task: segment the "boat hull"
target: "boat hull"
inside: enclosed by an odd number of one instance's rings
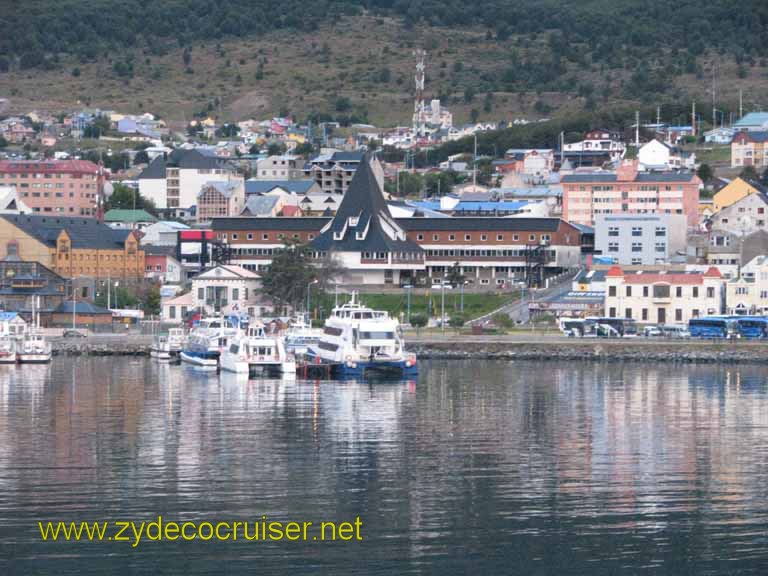
[[[341,378],[358,378],[371,377],[410,378],[418,375],[418,364],[414,358],[391,360],[371,360],[335,362],[314,354],[310,351],[306,358],[311,365],[329,366],[331,376]]]
[[[220,361],[221,370],[241,374],[246,374],[253,376],[267,374],[294,375],[296,371],[296,362],[290,361],[267,363],[258,363],[239,360],[235,361],[222,357]]]
[[[167,350],[150,349],[150,357],[159,360],[171,360],[171,352]]]
[[[16,353],[8,353],[6,354],[0,355],[0,364],[16,364],[17,362],[17,357]]]
[[[20,363],[25,364],[43,364],[47,363],[51,361],[52,357],[51,353],[37,353],[25,354],[23,353],[18,355],[18,359]]]
[[[189,351],[182,351],[180,355],[181,361],[190,365],[193,366],[205,369],[216,370],[218,367],[218,356],[213,353],[207,353],[203,354]]]

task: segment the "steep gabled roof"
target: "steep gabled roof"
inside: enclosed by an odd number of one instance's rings
[[[321,251],[333,250],[351,252],[421,252],[422,250],[417,244],[407,239],[405,232],[391,216],[371,163],[376,161],[367,157],[360,164],[331,222],[311,244],[314,249]]]

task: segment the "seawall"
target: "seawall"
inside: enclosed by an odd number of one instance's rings
[[[446,334],[407,338],[407,348],[421,359],[483,359],[623,362],[733,363],[768,363],[768,343],[749,341],[728,342],[689,340],[662,340],[638,338],[618,340],[564,338],[558,335],[524,334],[505,336],[475,336]],[[150,335],[114,334],[74,339],[54,338],[52,342],[54,355],[81,356],[148,356],[152,339]]]

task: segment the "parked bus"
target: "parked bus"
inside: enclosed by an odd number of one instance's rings
[[[732,338],[735,333],[735,321],[731,318],[727,316],[708,316],[710,317],[694,318],[689,320],[688,326],[691,337],[696,338],[719,339]]]
[[[768,317],[754,316],[732,316],[731,318],[735,325],[735,333],[740,337],[746,339],[763,339],[768,337]]]
[[[564,334],[574,337],[618,337],[635,336],[637,332],[635,321],[630,318],[590,317],[584,319],[574,318],[561,318],[559,322],[560,329]]]

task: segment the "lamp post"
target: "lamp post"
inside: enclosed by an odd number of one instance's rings
[[[406,323],[410,324],[411,306],[411,293],[412,285],[408,284],[403,287],[406,291],[407,301],[407,308]]]
[[[75,278],[73,277],[71,282],[72,298],[72,329],[75,330],[76,328],[76,308],[75,289],[76,291],[75,284]]]
[[[445,330],[445,277],[441,285],[441,330],[444,334]]]
[[[468,283],[466,282],[468,281],[464,280],[460,283],[460,310],[463,315],[464,309],[464,286]]]
[[[310,304],[311,300],[311,286],[320,282],[316,279],[312,281],[307,285],[307,320],[308,320],[307,324],[311,325],[311,308]]]

